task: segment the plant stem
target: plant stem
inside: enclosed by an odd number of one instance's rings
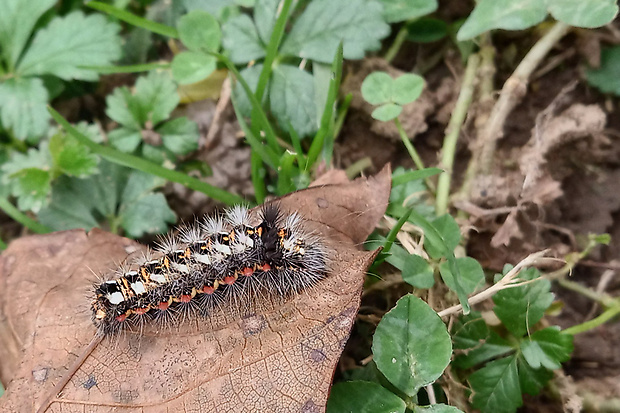
[[[35,233],[42,234],[51,232],[51,230],[25,214],[18,209],[5,198],[0,196],[0,209],[5,213],[11,218],[30,230]]]
[[[599,316],[586,322],[573,326],[562,331],[563,334],[567,334],[574,335],[586,332],[595,328],[605,323],[619,314],[620,314],[620,303],[617,302],[615,306],[611,307],[606,310]]]
[[[478,165],[481,174],[489,174],[493,165],[493,161],[498,140],[501,136],[505,122],[509,114],[526,92],[529,78],[534,70],[551,49],[569,30],[569,26],[562,22],[556,22],[554,26],[537,42],[527,54],[504,85],[497,102],[494,106],[488,121],[479,138],[482,144]]]
[[[403,44],[406,38],[408,32],[407,27],[407,22],[401,26],[399,31],[396,36],[394,41],[386,53],[384,59],[389,63],[395,58]]]
[[[442,158],[439,167],[445,171],[439,176],[437,188],[436,203],[436,214],[440,216],[447,213],[451,179],[458,137],[472,100],[476,73],[480,63],[480,57],[476,54],[472,54],[468,59],[466,69],[458,98],[450,120],[446,130],[446,134],[442,150]]]
[[[406,148],[410,156],[417,168],[421,170],[425,168],[422,160],[417,152],[413,146],[400,122],[398,118],[395,118],[394,121],[402,141]]]

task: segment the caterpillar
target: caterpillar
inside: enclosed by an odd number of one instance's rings
[[[131,268],[120,268],[104,281],[94,286],[94,298],[91,304],[92,320],[100,334],[113,335],[127,327],[153,320],[168,322],[178,314],[195,313],[201,316],[210,316],[217,307],[240,314],[252,307],[252,303],[269,298],[287,298],[315,285],[326,276],[328,268],[326,251],[319,237],[305,230],[302,217],[297,213],[284,213],[276,202],[261,207],[258,225],[252,225],[250,209],[243,206],[235,206],[216,216],[207,218],[179,232],[179,236],[167,236],[157,250],[158,258],[152,258],[153,254],[148,253]]]

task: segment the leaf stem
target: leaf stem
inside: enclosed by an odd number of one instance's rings
[[[609,308],[597,317],[585,322],[568,328],[562,331],[563,335],[564,334],[574,335],[586,332],[595,328],[603,324],[620,314],[620,302],[616,302],[615,306]]]
[[[476,54],[472,54],[468,59],[466,68],[460,92],[457,101],[447,128],[442,150],[442,157],[439,167],[445,171],[439,176],[437,188],[436,203],[436,213],[439,217],[447,212],[451,180],[458,137],[472,100],[476,75],[480,62],[480,57]]]
[[[399,119],[395,117],[394,121],[402,141],[406,148],[411,158],[416,166],[420,170],[425,169],[423,162],[419,155],[413,146],[406,133]]]
[[[12,204],[5,197],[0,197],[0,209],[11,218],[15,221],[18,222],[33,232],[39,234],[43,234],[51,232],[52,230],[33,219],[28,216],[22,212]]]
[[[386,53],[384,58],[389,64],[395,58],[403,44],[406,39],[408,33],[407,26],[407,21],[401,27],[399,31],[396,36],[394,41]]]
[[[241,197],[216,187],[180,172],[168,169],[139,157],[118,151],[112,148],[95,143],[76,129],[57,112],[52,108],[48,106],[48,110],[53,118],[69,133],[81,143],[89,148],[92,152],[101,156],[114,163],[161,177],[170,181],[179,183],[189,188],[203,193],[214,199],[218,200],[228,205],[238,204],[244,201]]]

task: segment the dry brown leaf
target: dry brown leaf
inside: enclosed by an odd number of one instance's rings
[[[359,248],[386,209],[390,188],[390,170],[386,167],[378,176],[349,183],[316,187],[288,195],[279,200],[282,210],[298,210],[308,222],[308,227],[321,233],[330,251],[331,267],[329,276],[316,287],[281,304],[265,305],[257,312],[238,319],[222,313],[205,320],[194,320],[162,332],[148,325],[140,336],[130,331],[116,338],[106,338],[95,347],[46,411],[51,412],[239,412],[288,411],[319,412],[324,410],[335,366],[349,334],[358,308],[365,271],[376,254]],[[13,242],[0,258],[0,273],[3,328],[11,333],[13,354],[18,346],[21,359],[5,364],[6,354],[1,354],[3,362],[2,379],[9,386],[0,402],[2,412],[34,412],[51,393],[93,339],[95,329],[90,321],[88,291],[95,273],[105,272],[140,246],[126,239],[97,230],[85,234],[81,229],[40,236],[24,237]]]

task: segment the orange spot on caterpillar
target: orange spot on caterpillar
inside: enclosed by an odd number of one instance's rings
[[[115,317],[116,321],[120,322],[124,322],[126,320],[127,316],[126,312]]]
[[[192,295],[188,294],[189,295],[181,295],[180,300],[181,302],[186,303],[190,302],[192,298]]]
[[[215,290],[215,287],[213,286],[209,286],[205,285],[202,289],[203,293],[208,294],[213,294]]]
[[[245,267],[242,271],[242,274],[245,276],[250,276],[254,273],[254,269],[253,269],[249,267]]]
[[[271,268],[270,264],[266,263],[264,263],[261,268],[262,270],[266,272],[267,271],[271,270]]]
[[[148,312],[149,308],[147,307],[145,308],[137,308],[133,310],[135,314],[142,315]]]
[[[226,276],[225,278],[224,276],[223,282],[224,284],[231,285],[236,281],[236,277],[234,276]]]
[[[170,304],[168,301],[162,301],[164,302],[160,302],[157,307],[158,309],[164,311],[168,309]]]

